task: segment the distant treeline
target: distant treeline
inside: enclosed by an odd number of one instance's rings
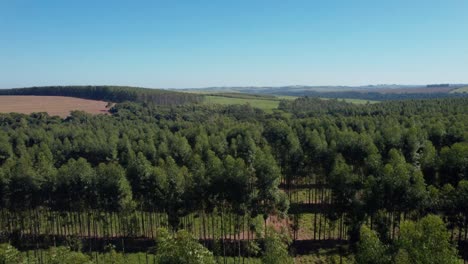
[[[203,98],[202,96],[194,94],[176,92],[158,89],[139,88],[135,87],[117,86],[48,86],[44,87],[18,88],[0,90],[0,95],[31,95],[54,96],[67,96],[88,99],[100,100],[119,103],[120,102],[128,101],[150,103],[160,105],[176,105],[200,102]]]
[[[430,84],[425,87],[431,88],[429,87],[448,87],[451,85],[449,84]]]
[[[374,100],[378,101],[393,100],[420,99],[450,98],[455,97],[462,97],[467,96],[466,94],[456,93],[437,92],[431,93],[390,93],[368,92],[347,91],[339,92],[328,92],[306,91],[286,91],[276,92],[280,95],[299,96],[321,97],[328,98],[346,98],[353,99]]]
[[[336,99],[324,100],[317,97],[300,97],[294,100],[282,100],[278,107],[281,110],[292,113],[298,117],[302,117],[322,115],[365,116],[375,116],[380,115],[384,116],[391,115],[398,113],[402,115],[417,115],[420,111],[431,112],[446,115],[455,115],[458,113],[464,113],[468,112],[468,97],[462,98],[441,98],[429,100],[421,100],[417,99],[400,101],[386,101],[381,103],[360,105],[349,103]]]

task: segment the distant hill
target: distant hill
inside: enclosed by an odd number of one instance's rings
[[[275,95],[300,96],[308,96],[332,98],[343,98],[369,100],[375,100],[379,101],[384,100],[419,99],[466,96],[463,94],[455,94],[451,92],[463,86],[465,84],[423,85],[409,85],[383,84],[381,85],[351,86],[307,86],[299,85],[275,87],[215,87],[188,89],[183,89],[183,91],[196,91],[200,93],[247,93],[252,94]]]
[[[121,102],[128,101],[150,103],[161,105],[176,105],[181,104],[201,102],[204,98],[200,95],[180,92],[160,89],[153,89],[136,87],[118,86],[46,86],[44,87],[14,88],[15,89],[0,89],[0,95],[33,95],[56,96],[64,96],[88,99],[100,100],[112,102]]]
[[[463,86],[465,87],[461,87],[451,91],[451,93],[468,93],[468,86]]]

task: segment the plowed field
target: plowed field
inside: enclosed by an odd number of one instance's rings
[[[106,108],[107,102],[101,101],[59,96],[0,96],[0,113],[7,113],[14,112],[28,114],[35,112],[46,112],[52,116],[56,116],[65,117],[69,115],[72,110],[79,110],[94,114],[108,114],[108,109]]]

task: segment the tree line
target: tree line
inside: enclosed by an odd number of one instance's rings
[[[286,90],[275,91],[275,94],[281,95],[296,96],[300,96],[331,98],[340,99],[340,98],[382,101],[409,100],[435,99],[442,98],[466,98],[466,94],[458,93],[451,93],[447,91],[443,91],[425,92],[424,91],[418,92],[411,91],[411,92],[390,93],[380,92],[358,91],[332,91],[328,92],[320,91],[290,91]]]
[[[187,93],[181,93],[173,91],[164,90],[121,86],[47,86],[43,87],[18,88],[10,89],[4,89],[0,90],[0,95],[27,95],[50,96],[65,96],[97,100],[101,100],[116,103],[128,101],[154,104],[161,105],[174,105],[201,102],[203,98],[199,95]]]

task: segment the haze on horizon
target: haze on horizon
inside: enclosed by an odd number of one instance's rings
[[[468,1],[458,0],[373,1],[369,0],[345,1],[179,1],[25,1],[0,1],[0,88],[52,85],[93,85],[108,84],[163,88],[181,88],[235,86],[338,85],[398,84],[468,83]]]

